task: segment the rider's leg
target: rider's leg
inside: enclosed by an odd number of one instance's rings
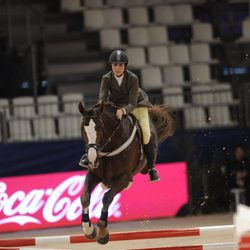
[[[156,146],[154,140],[154,139],[151,135],[149,120],[148,108],[144,107],[137,107],[133,112],[133,113],[139,122],[142,129],[143,136],[144,152],[146,156],[149,170],[150,180],[151,182],[157,181],[160,179],[154,165],[155,165],[156,156],[155,154],[156,150]]]

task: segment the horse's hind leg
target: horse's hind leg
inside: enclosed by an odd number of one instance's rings
[[[111,187],[104,195],[102,200],[103,204],[102,213],[101,211],[101,216],[98,222],[98,230],[96,239],[98,243],[102,244],[106,244],[109,240],[109,232],[107,228],[108,220],[108,209],[114,198],[117,194],[127,187],[130,180],[130,176],[126,174],[117,179]]]
[[[97,177],[95,177],[92,173],[88,171],[86,177],[84,185],[84,190],[81,196],[81,202],[83,211],[82,214],[82,227],[84,235],[88,238],[91,239],[96,237],[96,230],[94,226],[92,224],[89,217],[89,209],[91,193],[95,187],[100,181]]]

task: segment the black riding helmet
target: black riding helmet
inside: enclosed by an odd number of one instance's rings
[[[126,64],[127,66],[128,62],[128,57],[126,53],[127,52],[125,52],[121,50],[116,50],[114,51],[110,54],[109,61],[110,64],[116,63],[121,64]]]

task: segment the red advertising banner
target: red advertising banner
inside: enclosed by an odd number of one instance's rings
[[[40,229],[44,228],[68,226],[81,225],[81,211],[80,196],[84,186],[85,172],[79,171],[71,172],[48,174],[25,176],[18,177],[0,178],[0,232],[5,232],[21,230]],[[148,175],[143,175],[139,174],[134,177],[133,185],[128,190],[124,190],[116,196],[111,205],[109,211],[109,222],[157,218],[175,216],[182,206],[188,203],[187,167],[185,162],[177,162],[179,163],[160,164],[156,165],[162,181],[150,184]],[[99,184],[92,193],[90,209],[90,217],[93,222],[97,222],[101,213],[102,203],[102,197],[105,192]]]

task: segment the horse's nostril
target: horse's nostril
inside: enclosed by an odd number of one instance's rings
[[[93,169],[98,168],[99,162],[97,161],[93,162],[95,163],[90,163],[90,168]]]

